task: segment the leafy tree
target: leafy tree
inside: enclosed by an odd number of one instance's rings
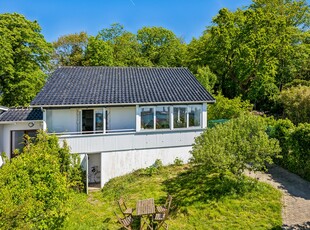
[[[228,122],[214,127],[203,132],[199,137],[195,139],[195,143],[192,151],[194,163],[198,164],[202,169],[208,173],[216,173],[221,177],[228,173],[237,177],[241,176],[245,169],[253,171],[264,169],[266,162],[271,163],[273,157],[279,153],[280,151],[278,140],[271,138],[269,138],[266,132],[267,125],[263,118],[251,115],[249,116],[242,116],[232,119]]]
[[[138,42],[136,35],[133,34],[129,32],[125,32],[120,36],[115,39],[114,52],[114,61],[116,66],[149,66],[151,65],[150,61],[146,58],[142,56],[141,47],[141,46]]]
[[[124,26],[118,23],[114,23],[109,27],[111,28],[105,28],[100,31],[99,32],[97,36],[98,36],[98,38],[104,41],[108,42],[112,44],[115,44],[117,39],[122,35],[128,31],[125,31]]]
[[[216,96],[215,95],[216,103],[209,106],[208,111],[208,119],[210,120],[223,119],[227,119],[236,118],[244,114],[248,114],[252,109],[254,105],[251,105],[249,101],[242,101],[240,97],[236,97],[233,99],[229,99],[225,97],[221,94],[220,94]]]
[[[137,34],[137,38],[141,46],[142,55],[146,58],[151,62],[153,66],[181,66],[184,58],[185,50],[185,44],[171,31],[167,29],[160,27],[143,27],[142,29],[138,30]]]
[[[87,46],[88,36],[85,32],[79,32],[81,33],[70,34],[59,37],[57,41],[53,43],[53,46],[55,50],[54,57],[54,61],[56,65],[65,66],[81,66],[84,58],[86,46]]]
[[[113,64],[113,49],[110,44],[106,42],[95,37],[91,36],[90,38],[89,36],[88,42],[85,53],[85,57],[83,63],[83,65],[88,66],[112,66]]]
[[[235,13],[223,8],[213,20],[214,25],[208,28],[200,39],[192,41],[189,45],[188,51],[194,51],[194,54],[188,54],[189,58],[188,62],[192,70],[197,68],[194,66],[201,66],[208,65],[210,69],[218,78],[219,88],[225,96],[231,98],[240,95],[254,103],[257,108],[268,110],[271,105],[275,102],[275,95],[279,94],[283,84],[291,81],[295,78],[299,77],[299,69],[307,69],[307,65],[309,58],[309,48],[307,45],[309,38],[309,33],[302,28],[307,28],[309,19],[309,7],[305,1],[278,0],[274,1],[264,0],[255,0],[251,6],[243,10],[239,9]]]
[[[210,92],[212,92],[215,84],[217,80],[217,79],[216,75],[211,72],[209,67],[208,66],[204,66],[206,67],[198,68],[196,76],[197,80]]]
[[[299,86],[295,87],[292,87],[282,91],[280,95],[280,100],[282,103],[284,107],[284,115],[288,118],[295,124],[306,122],[310,123],[310,87],[306,86]]]
[[[39,25],[36,21],[32,22],[28,20],[22,15],[16,13],[12,14],[6,13],[0,15],[0,92],[2,99],[1,104],[8,106],[20,106],[27,105],[34,97],[44,84],[45,78],[45,73],[49,68],[50,55],[52,51],[51,45],[47,43],[41,33],[41,29]]]
[[[105,28],[101,30],[98,34],[96,38],[103,41],[107,42],[113,49],[113,66],[148,66],[152,64],[146,60],[148,59],[142,58],[141,47],[137,39],[137,36],[125,30],[123,25],[117,23],[113,23],[110,28]]]

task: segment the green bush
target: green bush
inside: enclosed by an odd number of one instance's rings
[[[310,181],[310,130],[310,126],[309,122],[304,124],[299,124],[296,128],[291,134],[291,159],[289,163],[295,172],[304,178]]]
[[[184,164],[183,160],[177,157],[176,159],[175,157],[174,164],[176,166],[180,166]]]
[[[279,141],[273,138],[269,138],[266,132],[267,124],[263,118],[252,115],[242,115],[238,118],[232,119],[224,124],[220,124],[211,129],[208,129],[195,139],[195,143],[192,151],[194,164],[195,163],[208,173],[217,173],[221,175],[232,174],[238,177],[241,176],[245,169],[254,170],[260,170],[265,168],[265,162],[271,163],[273,157],[280,152]]]
[[[233,99],[229,99],[220,94],[216,96],[215,95],[216,103],[209,106],[208,109],[208,120],[229,119],[239,117],[240,115],[249,113],[252,110],[253,106],[249,101],[242,101],[240,97],[237,97]]]
[[[299,123],[306,123],[304,122],[310,123],[310,87],[308,86],[298,86],[296,87],[292,87],[286,90],[283,90],[280,95],[280,101],[282,104],[284,108],[284,116],[289,119],[296,125]]]
[[[294,79],[292,82],[288,83],[283,86],[283,89],[287,89],[293,87],[303,86],[307,86],[310,87],[310,81],[299,79]]]
[[[281,149],[281,158],[279,158],[275,161],[278,163],[283,164],[280,162],[285,162],[288,156],[290,147],[290,136],[292,132],[293,132],[295,127],[293,123],[288,119],[281,119],[274,121],[270,129],[269,133],[270,137],[278,139]]]
[[[150,176],[155,175],[153,174],[158,174],[159,171],[163,168],[163,164],[161,160],[159,159],[157,159],[154,163],[154,164],[149,167],[148,167],[143,170],[142,169],[142,173],[147,175]]]
[[[0,229],[57,229],[61,228],[69,210],[67,204],[69,193],[69,188],[74,188],[78,190],[83,190],[82,173],[80,168],[78,156],[70,154],[68,147],[65,142],[63,147],[59,146],[57,137],[48,135],[43,132],[39,132],[35,141],[32,142],[28,136],[25,141],[28,143],[21,154],[11,160],[6,162],[0,169]]]
[[[310,181],[310,127],[310,123],[300,123],[297,127],[289,120],[278,119],[271,127],[269,133],[270,137],[277,138],[279,141],[281,149],[281,158],[276,159],[276,163],[287,169],[292,172],[297,174],[306,179]]]
[[[50,154],[47,150],[43,149],[39,151],[32,151],[26,154],[22,154],[8,162],[0,169],[0,229],[57,229],[61,227],[68,212],[68,207],[65,206],[68,199],[68,190],[65,176],[61,173],[59,163],[56,155]]]
[[[63,143],[63,147],[60,148],[58,138],[54,135],[49,135],[42,131],[40,131],[37,135],[36,139],[33,141],[29,140],[26,142],[30,143],[23,149],[24,153],[29,153],[35,151],[39,151],[44,150],[48,151],[48,153],[56,156],[59,164],[61,173],[66,176],[68,187],[74,189],[78,191],[83,191],[84,187],[84,174],[80,162],[80,157],[76,154],[71,154],[68,146],[66,142]]]

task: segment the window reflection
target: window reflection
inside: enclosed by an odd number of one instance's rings
[[[154,109],[152,108],[141,108],[141,129],[154,129]]]
[[[201,111],[201,107],[199,106],[189,106],[189,127],[201,126],[200,125]]]
[[[96,111],[95,113],[95,117],[96,131],[102,131],[103,129],[103,111]]]
[[[173,108],[174,128],[186,128],[187,126],[186,109],[186,107],[175,107]]]
[[[169,107],[167,106],[160,106],[156,107],[156,129],[169,129],[170,127],[169,121],[170,121],[169,111]]]

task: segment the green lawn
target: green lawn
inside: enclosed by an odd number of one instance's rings
[[[244,184],[237,181],[228,181],[228,183],[224,183],[212,176],[207,176],[200,173],[196,170],[187,165],[183,166],[167,166],[149,176],[152,171],[140,170],[133,173],[111,180],[100,192],[93,192],[89,195],[72,193],[70,202],[72,209],[65,223],[64,229],[120,229],[113,214],[114,210],[118,212],[118,207],[114,200],[121,196],[125,197],[129,206],[135,207],[136,200],[153,197],[157,204],[164,203],[167,193],[173,195],[172,207],[170,218],[167,222],[170,229],[278,229],[281,225],[281,193],[268,185],[248,179]]]

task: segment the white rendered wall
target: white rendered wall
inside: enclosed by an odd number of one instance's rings
[[[78,126],[77,119],[77,109],[56,109],[52,110],[46,110],[46,120],[48,132],[53,133],[53,132],[57,133],[62,132],[76,132],[78,131],[77,126]]]
[[[107,129],[111,130],[128,129],[135,129],[136,127],[136,107],[110,107],[112,108],[107,108],[108,114],[108,125]]]
[[[28,125],[29,121],[25,122],[21,122],[9,124],[3,124],[1,139],[2,139],[2,142],[0,142],[1,146],[1,152],[5,152],[8,158],[10,158],[11,146],[11,131],[16,130],[35,130],[42,129],[42,121],[34,121],[34,126],[30,128]],[[0,130],[0,135],[1,133],[1,128]]]
[[[188,162],[188,161],[192,155],[190,154],[191,146],[186,147],[182,147],[166,148],[157,149],[137,150],[124,151],[114,152],[105,152],[101,153],[101,184],[102,186],[111,179],[118,176],[124,175],[133,171],[141,168],[145,168],[151,166],[158,158],[162,161],[164,165],[172,164],[176,158],[182,159],[184,163]]]

